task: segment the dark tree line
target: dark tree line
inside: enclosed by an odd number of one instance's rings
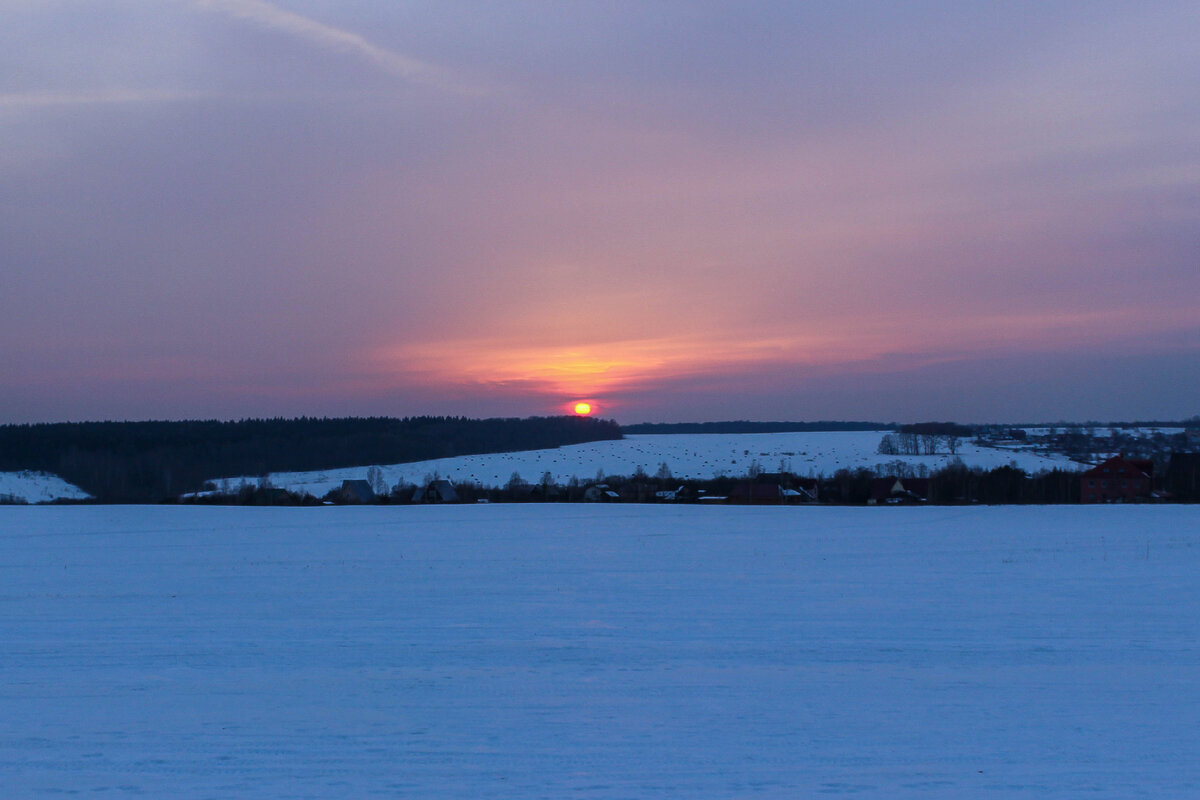
[[[1015,466],[1006,465],[988,469],[967,466],[958,459],[943,468],[929,472],[929,504],[981,503],[986,504],[1065,504],[1078,503],[1080,498],[1080,478],[1077,472],[1059,469],[1031,474]],[[843,469],[829,477],[820,477],[822,500],[844,504],[863,504],[871,498],[872,480],[882,476],[878,470],[860,468],[855,470]],[[891,474],[902,478],[916,475],[895,474],[904,470],[892,470]]]
[[[896,432],[885,434],[879,444],[878,453],[888,455],[929,455],[939,453],[943,447],[948,453],[957,454],[963,440],[973,435],[974,430],[970,427],[948,422],[927,422],[903,425]]]
[[[1165,487],[1174,499],[1180,502],[1200,502],[1200,452],[1172,453],[1165,474]]]
[[[517,419],[471,419],[460,417],[255,419],[232,422],[208,421],[100,422],[0,426],[0,471],[38,470],[54,473],[104,502],[158,502],[201,487],[205,480],[223,477],[263,475],[270,472],[297,471],[407,462],[463,455],[547,448],[622,437],[621,428],[613,421],[574,416]]]

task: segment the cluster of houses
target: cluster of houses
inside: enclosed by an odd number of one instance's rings
[[[817,502],[819,498],[819,485],[817,479],[800,477],[786,473],[760,473],[752,477],[737,481],[726,492],[716,492],[683,483],[674,488],[654,490],[651,498],[645,490],[635,484],[616,488],[603,483],[588,487],[584,493],[584,500],[594,502],[611,502],[630,501],[683,502],[776,505],[791,505]]]
[[[448,480],[440,479],[431,481],[425,486],[414,487],[409,495],[402,499],[406,502],[419,504],[438,503],[459,503],[461,499],[456,489]],[[345,504],[367,504],[379,502],[381,498],[373,489],[370,482],[366,480],[344,480],[341,487],[330,492],[326,497],[330,502]]]
[[[511,485],[505,489],[481,492],[478,487],[455,487],[449,480],[437,479],[386,498],[377,495],[368,480],[348,480],[325,498],[336,503],[373,503],[382,501],[420,504],[437,503],[482,502],[491,499],[511,501],[684,502],[708,504],[785,505],[816,503],[822,501],[820,481],[783,472],[763,473],[718,485],[689,482],[671,486],[660,482],[634,481],[598,482],[584,486],[563,487],[548,483]],[[1083,504],[1169,501],[1200,502],[1200,452],[1172,453],[1165,475],[1156,480],[1154,459],[1116,455],[1078,474],[1078,502]],[[935,478],[886,476],[871,478],[868,505],[919,504],[929,502]]]
[[[1080,474],[1080,502],[1086,504],[1095,503],[1148,502],[1161,501],[1200,502],[1200,452],[1173,452],[1167,463],[1165,475],[1156,480],[1154,459],[1114,456]]]
[[[506,501],[551,501],[580,500],[587,502],[682,502],[778,505],[813,503],[819,501],[819,485],[817,479],[800,477],[785,473],[761,473],[736,482],[724,492],[715,492],[690,484],[679,484],[673,487],[661,488],[655,483],[627,481],[616,484],[597,482],[575,491],[553,484],[513,484],[491,493]],[[491,498],[476,496],[480,493],[457,489],[448,480],[436,479],[423,486],[414,487],[387,496],[389,501],[416,504],[481,502]],[[345,480],[340,487],[326,495],[325,501],[342,504],[368,504],[382,501],[385,496],[378,495],[367,480]]]
[[[1093,427],[1053,429],[1033,435],[1022,429],[997,429],[977,433],[977,443],[993,446],[1014,446],[1031,445],[1048,453],[1062,453],[1085,462],[1100,456],[1103,460],[1079,474],[1079,502],[1084,504],[1168,501],[1200,502],[1200,428],[1190,427],[1178,432],[1155,429],[1091,428]],[[1156,463],[1161,471],[1156,476]]]

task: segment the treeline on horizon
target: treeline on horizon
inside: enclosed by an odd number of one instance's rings
[[[625,434],[714,434],[802,432],[890,431],[950,434],[968,436],[981,429],[1059,428],[1063,429],[1110,428],[1163,428],[1200,426],[1200,414],[1183,420],[1131,421],[1105,422],[1095,421],[1073,422],[1003,423],[981,423],[963,424],[951,422],[925,422],[911,423],[825,420],[805,422],[791,421],[773,421],[763,422],[742,420],[690,423],[642,423],[621,426]]]
[[[899,427],[894,423],[863,422],[859,421],[765,422],[739,420],[695,423],[643,423],[621,426],[625,434],[723,434],[801,432],[829,432],[890,430]]]
[[[420,417],[321,418],[120,422],[55,423],[0,426],[0,472],[30,470],[55,474],[104,502],[159,502],[202,487],[205,481],[218,478],[408,462],[465,455],[540,449],[623,437],[615,421],[579,416],[480,419],[424,416]]]

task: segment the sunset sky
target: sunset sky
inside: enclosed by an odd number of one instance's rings
[[[459,3],[368,0],[0,0],[0,422],[207,417],[448,414],[516,416],[568,413],[578,400],[621,422],[735,419],[829,419],[994,421],[1176,419],[1200,412],[1200,2],[1151,2],[748,2],[731,0]]]

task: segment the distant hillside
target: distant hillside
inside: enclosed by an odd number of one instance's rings
[[[394,465],[380,464],[379,477],[384,485],[409,484],[426,485],[434,474],[459,486],[504,487],[516,477],[532,485],[545,479],[561,487],[627,478],[641,471],[666,489],[677,488],[677,481],[706,481],[735,478],[757,472],[788,472],[796,475],[831,479],[840,472],[873,474],[918,475],[923,470],[933,472],[962,462],[966,469],[991,470],[1013,466],[1032,474],[1045,470],[1073,470],[1077,467],[1063,455],[1047,455],[1027,450],[979,446],[972,441],[963,442],[954,455],[942,445],[935,454],[879,454],[878,448],[885,431],[867,431],[636,435],[617,441],[599,441],[551,450],[474,455]],[[271,474],[272,485],[320,497],[341,485],[343,480],[365,478],[368,465],[363,464],[349,469]],[[238,476],[225,476],[236,484]]]
[[[470,419],[457,417],[256,419],[233,422],[209,421],[95,422],[0,426],[0,473],[33,470],[55,474],[101,500],[111,502],[155,502],[200,488],[204,480],[223,475],[250,475],[377,464],[392,464],[464,455],[549,448],[622,437],[616,422],[573,416],[518,419]]]
[[[719,422],[687,423],[645,423],[621,426],[625,434],[694,434],[698,433],[725,434],[756,433],[863,431],[893,430],[896,425],[873,422],[841,421],[787,422],[721,421]]]

